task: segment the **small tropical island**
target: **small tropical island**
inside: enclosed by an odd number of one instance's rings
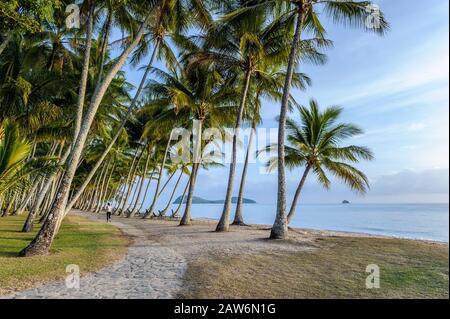
[[[211,200],[205,199],[201,197],[195,196],[193,196],[192,200],[192,204],[223,204],[226,202],[222,199],[223,200]],[[258,203],[254,200],[246,198],[243,198],[243,203],[246,204],[256,204]],[[173,203],[174,204],[180,204],[183,196],[179,196]],[[234,204],[238,203],[238,197],[232,197],[231,202]],[[187,202],[187,198],[184,198],[183,203],[184,204],[188,203]]]

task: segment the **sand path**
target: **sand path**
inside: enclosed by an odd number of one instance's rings
[[[204,256],[212,251],[227,255],[252,253],[257,251],[284,250],[294,251],[310,249],[314,249],[313,240],[315,236],[308,232],[298,232],[294,237],[296,243],[288,241],[267,241],[268,230],[261,227],[232,227],[230,232],[222,233],[214,233],[215,222],[209,221],[196,221],[191,226],[179,227],[177,222],[152,220],[132,219],[113,217],[113,223],[133,239],[126,256],[123,260],[94,273],[82,274],[79,289],[67,288],[65,282],[60,282],[45,284],[36,288],[22,291],[6,297],[7,298],[62,298],[66,299],[77,298],[85,299],[106,298],[147,298],[151,299],[160,298],[167,299],[176,298],[177,294],[183,287],[183,277],[189,261]],[[105,223],[103,215],[74,211],[74,214]]]

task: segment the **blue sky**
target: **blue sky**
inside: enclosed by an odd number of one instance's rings
[[[305,92],[294,91],[294,95],[300,103],[305,104],[313,97],[323,107],[330,105],[340,105],[344,107],[343,121],[356,123],[365,130],[365,134],[348,143],[370,146],[376,154],[376,161],[358,165],[371,179],[372,189],[365,197],[354,194],[335,181],[330,191],[324,191],[311,177],[306,186],[302,201],[309,203],[333,203],[348,199],[354,202],[388,203],[421,202],[449,202],[449,73],[449,33],[448,0],[432,0],[419,4],[418,0],[373,1],[380,6],[392,26],[387,36],[381,38],[377,36],[336,26],[324,19],[329,39],[334,40],[334,48],[328,51],[329,61],[325,66],[301,66],[301,71],[306,73],[313,79],[313,85]],[[259,164],[251,164],[245,196],[266,204],[276,203],[276,175],[260,175]],[[212,199],[224,198],[228,168],[201,171],[197,185],[196,195]],[[274,128],[277,124],[274,119],[279,112],[279,103],[265,102],[263,109],[263,127]],[[301,175],[300,169],[288,173],[288,184],[289,194],[293,193]],[[129,80],[135,84],[140,80],[141,71],[127,69]],[[239,165],[237,175],[242,173]]]

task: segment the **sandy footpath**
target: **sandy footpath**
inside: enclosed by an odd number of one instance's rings
[[[97,298],[175,298],[182,288],[182,280],[189,261],[206,255],[211,251],[225,255],[246,254],[261,251],[288,251],[313,250],[318,248],[315,242],[316,238],[327,236],[354,236],[381,237],[368,235],[325,231],[305,230],[293,229],[290,233],[290,239],[286,241],[268,241],[269,229],[265,226],[233,226],[229,232],[223,233],[214,232],[216,222],[209,220],[194,221],[192,226],[179,227],[177,221],[130,219],[113,217],[113,224],[122,229],[123,232],[134,239],[125,258],[121,261],[94,273],[82,275],[79,289],[67,289],[64,282],[46,284],[36,288],[16,293],[6,298],[80,298],[84,299]],[[105,222],[105,215],[73,211],[74,214]]]

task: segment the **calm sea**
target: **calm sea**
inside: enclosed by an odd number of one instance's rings
[[[349,204],[329,205],[319,204],[313,205],[303,204],[298,207],[297,213],[291,226],[312,229],[356,232],[418,239],[422,239],[449,242],[449,204]],[[246,222],[252,224],[273,224],[276,209],[275,205],[247,204],[244,208],[244,217]],[[198,204],[193,206],[193,218],[206,218],[219,219],[223,205]]]

